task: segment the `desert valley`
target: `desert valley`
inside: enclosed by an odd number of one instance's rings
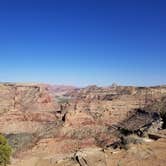
[[[121,86],[114,84],[108,87],[91,86],[80,88],[69,86],[63,86],[43,84],[38,84],[0,83],[0,131],[7,139],[9,144],[12,148],[12,154],[10,166],[129,166],[133,165],[138,166],[164,166],[166,161],[166,86],[143,87],[125,86]]]

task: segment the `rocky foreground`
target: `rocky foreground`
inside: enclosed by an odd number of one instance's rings
[[[126,165],[165,165],[166,147],[166,134],[165,130],[166,124],[166,86],[148,87],[134,87],[118,86],[114,85],[109,87],[103,87],[91,86],[84,88],[77,88],[69,86],[53,86],[42,84],[20,84],[2,83],[0,86],[0,132],[6,136],[13,149],[13,156],[11,162],[11,166],[102,166],[108,166],[113,165],[117,166]]]

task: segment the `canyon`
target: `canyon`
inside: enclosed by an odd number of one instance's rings
[[[95,85],[82,88],[71,86],[67,86],[29,83],[0,83],[0,131],[7,139],[13,150],[10,166],[107,166],[136,165],[159,165],[164,166],[166,153],[166,131],[165,127],[166,121],[166,86],[142,87],[112,85],[107,87],[99,87]]]

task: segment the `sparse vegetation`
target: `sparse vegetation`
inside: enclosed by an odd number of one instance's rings
[[[166,129],[166,96],[165,96],[160,99],[162,100],[157,101],[145,108],[146,110],[159,112],[162,119],[164,123],[163,124],[162,128],[165,129]]]
[[[69,102],[69,98],[65,97],[57,97],[56,100],[57,100],[59,104],[64,104]]]
[[[10,158],[12,151],[12,150],[8,143],[6,138],[2,135],[0,133],[0,166],[5,166],[10,163]]]
[[[8,141],[8,143],[9,143],[13,150],[13,154],[14,154],[20,150],[21,150],[33,143],[34,138],[32,134],[24,133],[19,133],[17,134],[10,134],[6,135],[6,137]]]
[[[143,139],[142,139],[136,135],[132,134],[130,136],[124,137],[126,136],[121,137],[121,141],[120,148],[127,150],[129,149],[129,145],[132,144],[142,144],[143,143]]]

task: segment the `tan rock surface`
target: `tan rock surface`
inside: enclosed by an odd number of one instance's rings
[[[115,151],[111,149],[91,148],[89,148],[83,149],[74,154],[59,157],[59,155],[41,157],[41,156],[29,158],[24,160],[17,164],[16,162],[13,166],[25,166],[29,164],[32,166],[81,166],[115,166],[120,165],[129,166],[133,165],[140,166],[148,166],[150,165],[155,166],[159,165],[160,166],[165,166],[166,158],[165,159],[166,153],[166,139],[162,139],[155,142],[152,142],[135,145],[130,145],[130,147],[127,151],[125,150],[119,150]]]

